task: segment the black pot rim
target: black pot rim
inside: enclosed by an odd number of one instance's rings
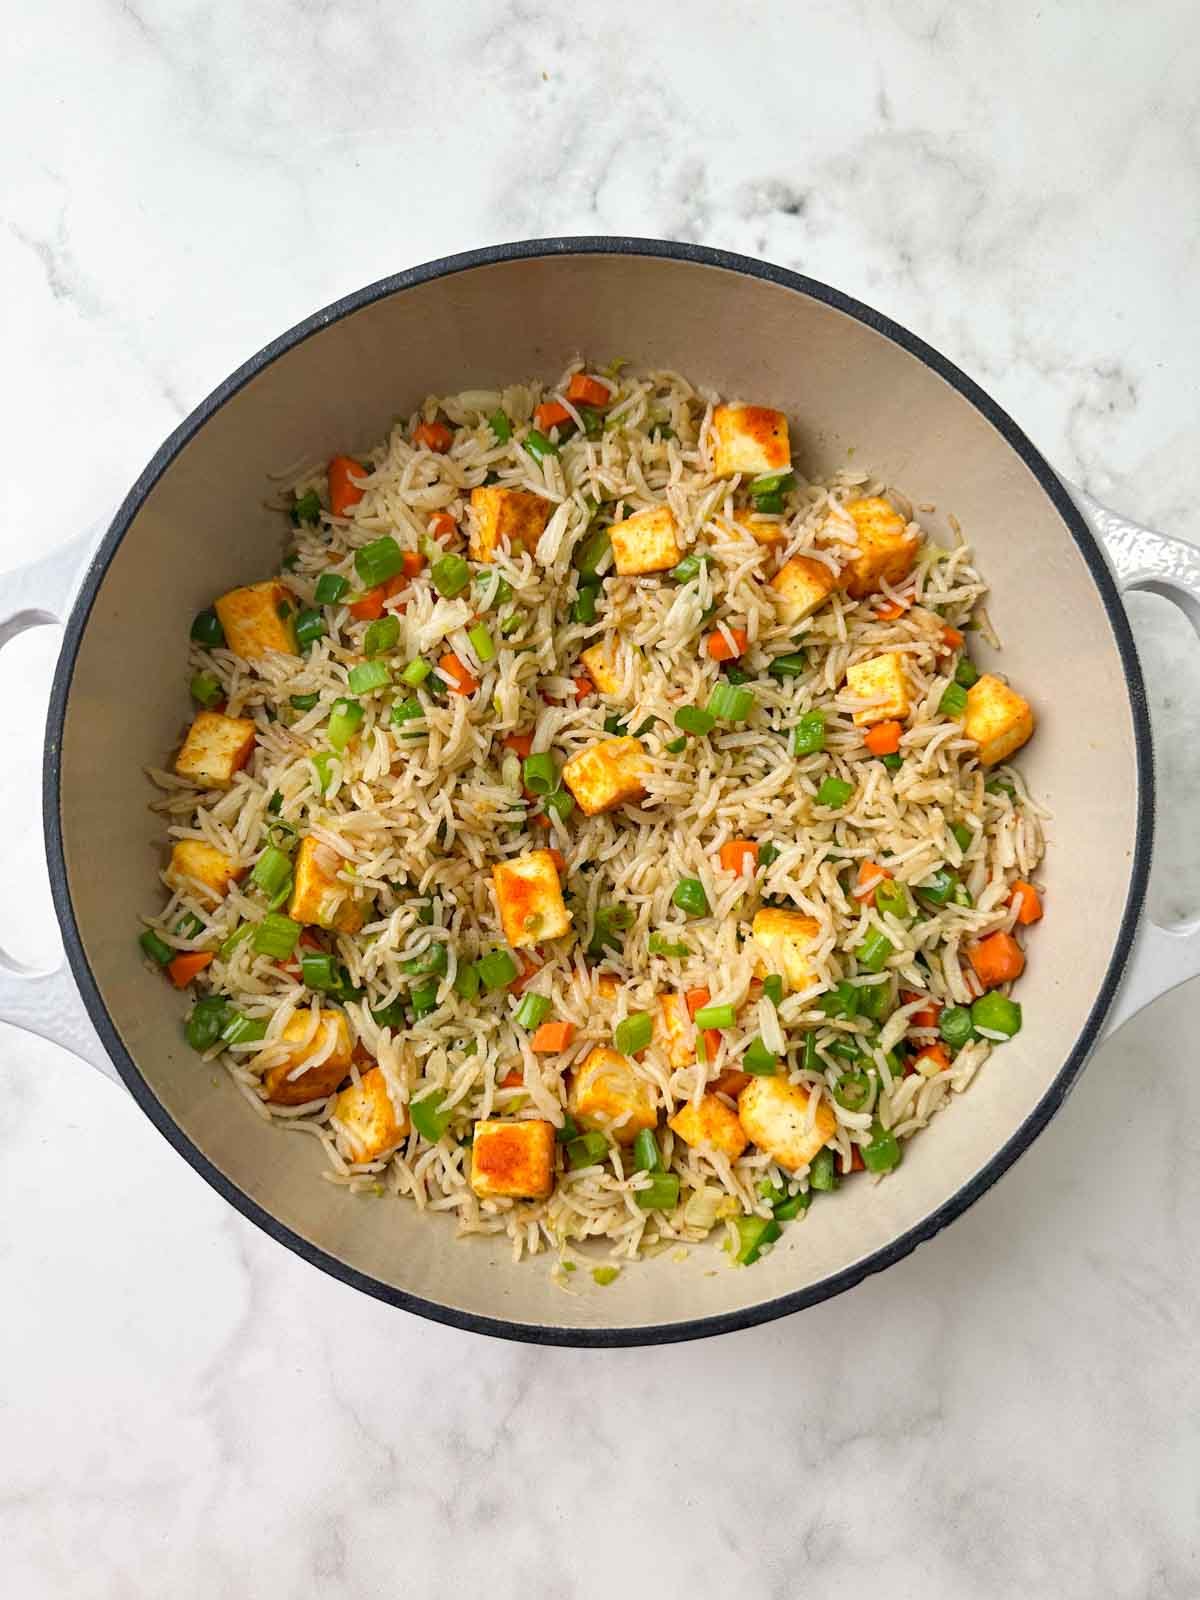
[[[839,290],[781,267],[723,250],[693,244],[631,237],[585,236],[529,240],[492,246],[440,258],[375,282],[313,314],[264,347],[215,389],[161,445],[128,493],[90,564],[67,623],[49,704],[43,786],[43,816],[51,887],[68,959],[92,1022],[127,1088],[155,1126],[210,1185],[243,1215],[306,1261],[367,1294],[433,1321],[488,1335],[535,1344],[602,1348],[679,1342],[752,1327],[826,1300],[900,1260],[970,1207],[1030,1145],[1061,1106],[1093,1048],[1127,962],[1146,891],[1152,846],[1154,779],[1145,689],[1129,622],[1099,545],[1048,463],[1007,413],[956,365],[907,329]],[[265,367],[329,324],[383,298],[440,277],[500,262],[588,254],[648,256],[691,262],[765,280],[830,305],[882,334],[930,367],[975,407],[1031,470],[1070,533],[1099,591],[1124,669],[1134,729],[1138,803],[1129,891],[1105,977],[1074,1045],[1046,1095],[980,1171],[937,1209],[894,1241],[814,1285],[735,1311],[655,1325],[595,1328],[527,1324],[458,1310],[406,1292],[358,1271],[307,1241],[239,1189],[198,1149],[152,1093],[120,1039],[85,957],[66,874],[60,815],[61,749],[67,705],[79,647],[99,586],[126,531],[157,479],[214,413]]]

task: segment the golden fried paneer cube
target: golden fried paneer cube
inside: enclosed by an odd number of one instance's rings
[[[257,584],[235,589],[216,599],[214,606],[224,632],[226,645],[231,652],[248,661],[258,660],[271,651],[298,654],[294,628],[296,601],[288,589],[279,580],[268,580]]]
[[[544,1198],[552,1192],[554,1178],[555,1128],[548,1121],[531,1119],[516,1121],[488,1120],[475,1123],[470,1180],[474,1193],[481,1198],[500,1197],[533,1199]]]
[[[564,904],[559,873],[553,856],[549,850],[534,850],[511,860],[499,862],[493,867],[493,883],[497,906],[506,940],[514,948],[534,945],[541,941],[559,937],[569,931],[572,920]]]
[[[364,901],[355,897],[338,875],[344,858],[309,834],[300,843],[294,863],[294,884],[287,914],[294,920],[348,934],[359,932],[365,919],[366,909]]]
[[[655,1127],[658,1119],[656,1095],[652,1084],[639,1076],[629,1058],[609,1047],[595,1047],[574,1072],[568,1095],[568,1109],[580,1125],[605,1132],[622,1145],[631,1144],[640,1130]]]
[[[636,576],[668,570],[680,561],[682,553],[678,544],[676,522],[671,510],[665,505],[637,513],[611,526],[610,533],[615,570],[621,576]]]
[[[491,563],[498,549],[523,547],[532,554],[555,508],[552,502],[529,491],[493,486],[476,487],[470,494],[472,514],[468,549],[473,560]]]
[[[979,744],[981,764],[989,766],[1005,760],[1028,741],[1034,730],[1034,714],[1028,702],[994,674],[982,674],[968,691],[964,725],[964,733]]]
[[[353,1049],[347,1022],[343,1012],[332,1009],[321,1010],[318,1026],[309,1038],[312,1022],[310,1010],[297,1010],[284,1027],[281,1037],[293,1045],[286,1057],[264,1074],[263,1083],[267,1100],[272,1103],[293,1106],[321,1098],[333,1092],[348,1073]],[[289,1075],[322,1050],[332,1037],[332,1047],[326,1059],[294,1078]]]
[[[715,1094],[706,1092],[698,1105],[688,1102],[668,1120],[668,1125],[688,1146],[700,1148],[711,1146],[733,1161],[741,1155],[748,1141],[737,1113]]]
[[[768,408],[750,405],[718,405],[713,412],[712,425],[714,440],[714,471],[719,477],[740,473],[753,476],[790,469],[791,459],[787,419],[784,413]]]
[[[604,639],[580,653],[580,660],[598,691],[605,695],[613,695],[621,692],[623,680],[616,670],[616,639],[614,635],[606,635]]]
[[[377,1160],[393,1151],[408,1134],[411,1124],[406,1106],[398,1116],[390,1095],[383,1070],[377,1066],[363,1074],[358,1084],[351,1084],[338,1095],[333,1108],[333,1115],[342,1126],[341,1139],[345,1152],[355,1164]]]
[[[596,992],[598,997],[609,1002],[615,1001],[618,997],[621,987],[617,979],[609,974],[601,974],[596,981]]]
[[[254,722],[247,718],[233,718],[212,711],[201,711],[196,716],[175,761],[175,772],[200,788],[224,790],[230,788],[235,775],[249,760],[254,748],[256,731]]]
[[[840,587],[840,577],[823,562],[814,558],[797,555],[788,560],[771,581],[770,586],[775,592],[776,611],[781,620],[789,625],[806,619],[815,613],[834,591]]]
[[[912,570],[921,541],[919,533],[910,529],[905,519],[882,497],[870,496],[847,502],[844,508],[853,520],[857,536],[857,553],[848,561],[843,575],[848,593],[855,598],[862,598],[881,589],[885,582],[893,586],[899,584]],[[828,537],[832,542],[840,539],[836,522],[828,525]]]
[[[910,697],[908,680],[902,656],[892,651],[875,656],[848,667],[846,674],[846,688],[854,697],[862,700],[873,699],[878,703],[853,712],[853,720],[856,725],[869,726],[879,722],[892,720],[903,721],[910,712]]]
[[[665,993],[657,996],[657,1009],[654,1021],[655,1041],[663,1051],[672,1069],[689,1066],[696,1060],[695,1031],[684,994]]]
[[[221,851],[207,842],[189,839],[177,841],[173,848],[166,874],[167,883],[173,888],[195,893],[205,899],[215,901],[223,897],[229,886],[240,874],[240,868]]]
[[[783,525],[779,520],[764,517],[751,507],[743,507],[734,511],[733,520],[736,526],[747,534],[758,544],[765,547],[772,547],[785,541],[786,535]]]
[[[789,991],[796,991],[808,987],[813,981],[814,975],[809,960],[809,952],[820,936],[820,924],[813,918],[801,912],[782,908],[764,907],[755,914],[751,926],[752,938],[768,960],[756,963],[756,976],[762,977],[773,971],[782,976]]]
[[[754,1077],[742,1090],[738,1098],[738,1115],[741,1126],[748,1138],[781,1166],[793,1172],[806,1167],[836,1132],[836,1117],[823,1097],[816,1106],[813,1125],[808,1127],[810,1092],[806,1086],[794,1084],[782,1076]]]
[[[649,762],[644,746],[635,737],[627,736],[603,741],[588,747],[570,758],[562,769],[562,779],[585,815],[595,815],[641,798]]]

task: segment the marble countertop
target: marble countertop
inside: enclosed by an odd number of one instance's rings
[[[797,1318],[703,1345],[600,1353],[506,1346],[411,1319],[324,1277],[255,1231],[200,1181],[123,1095],[54,1046],[0,1027],[0,1247],[6,1286],[0,1329],[0,1537],[7,1593],[15,1598],[420,1595],[445,1585],[496,1596],[878,1594],[959,1600],[1041,1595],[1179,1600],[1200,1590],[1196,1342],[1200,987],[1162,999],[1098,1051],[1068,1106],[1027,1156],[964,1219],[883,1276]],[[406,8],[348,1],[46,0],[8,25],[0,82],[5,350],[0,566],[51,550],[112,508],[161,439],[235,364],[313,308],[398,267],[489,241],[555,233],[638,233],[706,242],[766,257],[841,286],[923,334],[992,390],[1064,472],[1130,517],[1200,542],[1200,321],[1195,316],[1200,23],[1184,0],[1129,7],[996,7],[981,0],[883,0],[738,8],[710,0],[579,9],[532,0]],[[56,943],[42,872],[36,794],[52,632],[10,645],[0,666],[7,719],[0,946],[48,962]],[[1200,683],[1195,638],[1167,603],[1141,596],[1132,610],[1152,689],[1165,793],[1154,906],[1176,916],[1200,906],[1195,739],[1173,738]]]

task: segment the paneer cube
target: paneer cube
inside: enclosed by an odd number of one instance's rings
[[[498,549],[523,547],[532,554],[555,508],[551,501],[528,491],[485,485],[472,490],[470,500],[472,512],[469,545],[470,556],[477,562],[491,563]]]
[[[743,507],[734,511],[733,520],[735,524],[761,546],[772,547],[785,541],[786,535],[781,521],[764,518],[751,507]]]
[[[657,1013],[654,1020],[655,1041],[663,1051],[672,1069],[689,1066],[696,1060],[695,1031],[684,994],[666,993],[657,996]]]
[[[343,860],[336,852],[310,835],[301,840],[294,864],[294,885],[287,913],[293,920],[347,934],[357,933],[365,920],[366,909],[364,901],[354,896],[347,885],[337,877]]]
[[[490,1120],[476,1122],[472,1150],[470,1184],[478,1197],[544,1198],[552,1192],[554,1179],[555,1129],[551,1123],[541,1120],[502,1121]]]
[[[236,655],[248,661],[258,660],[272,651],[298,654],[293,621],[297,608],[294,597],[278,579],[235,589],[216,599],[214,606],[223,629],[227,648]]]
[[[617,979],[609,974],[601,974],[596,981],[596,992],[598,997],[608,1002],[614,1002],[618,997],[620,990],[620,985]]]
[[[712,419],[714,442],[714,470],[718,477],[741,473],[753,476],[787,470],[791,464],[787,417],[782,412],[759,406],[721,405],[715,408]]]
[[[775,594],[776,611],[781,620],[790,625],[806,619],[815,613],[819,608],[840,585],[840,577],[819,559],[797,555],[789,559],[770,582]]]
[[[807,954],[820,936],[820,924],[813,918],[798,911],[768,907],[757,911],[752,922],[752,937],[769,964],[756,963],[756,976],[762,977],[773,971],[782,976],[789,991],[803,990],[813,982],[814,976]]]
[[[511,860],[499,862],[493,867],[493,882],[496,902],[507,943],[514,948],[533,945],[545,940],[557,938],[569,931],[572,919],[565,907],[558,870],[553,856],[548,850],[534,850]]]
[[[355,1163],[371,1162],[391,1153],[408,1134],[411,1124],[406,1106],[398,1116],[390,1095],[383,1070],[377,1066],[362,1075],[359,1083],[350,1085],[339,1094],[334,1104],[333,1115],[341,1125],[341,1142],[347,1155]]]
[[[873,699],[878,703],[853,712],[853,722],[859,726],[869,726],[882,721],[894,720],[902,721],[907,717],[910,707],[909,685],[902,656],[896,653],[885,653],[867,659],[849,667],[846,673],[846,688],[856,699]]]
[[[1035,719],[1030,704],[996,675],[983,674],[968,691],[964,725],[965,735],[979,743],[981,764],[989,766],[1005,760],[1028,741],[1034,731]]]
[[[616,668],[616,636],[607,634],[604,639],[580,653],[580,660],[599,693],[613,696],[621,691],[623,681]]]
[[[793,1172],[807,1166],[836,1132],[836,1118],[827,1101],[821,1098],[816,1107],[814,1125],[808,1126],[810,1091],[804,1086],[793,1084],[782,1076],[756,1077],[742,1090],[738,1100],[739,1121],[747,1137],[781,1166]]]
[[[638,739],[628,736],[603,741],[582,750],[567,761],[562,770],[562,779],[585,815],[595,815],[640,798],[644,792],[644,781],[649,763],[645,749]]]
[[[292,1047],[284,1059],[264,1073],[263,1085],[270,1103],[293,1106],[322,1098],[333,1092],[348,1073],[353,1049],[346,1018],[340,1010],[321,1010],[318,1026],[308,1038],[312,1026],[310,1010],[304,1009],[296,1012],[285,1026],[281,1038],[291,1042]],[[317,1055],[332,1038],[332,1048],[324,1060],[293,1079],[290,1075],[306,1061]]]
[[[712,1146],[733,1162],[741,1155],[748,1141],[737,1113],[715,1094],[705,1093],[698,1106],[689,1102],[668,1120],[669,1127],[690,1147]]]
[[[606,1132],[621,1145],[631,1144],[642,1129],[655,1128],[658,1119],[656,1095],[653,1085],[639,1076],[629,1058],[608,1047],[595,1047],[574,1073],[568,1095],[568,1108],[578,1124]]]
[[[201,711],[195,718],[175,761],[175,772],[202,789],[230,789],[235,775],[249,760],[254,748],[256,731],[254,722],[246,718],[232,718],[216,712]]]
[[[680,561],[682,553],[677,540],[675,518],[666,505],[637,513],[611,526],[610,531],[615,570],[622,576],[637,576],[671,569]]]
[[[857,554],[848,560],[844,575],[847,591],[853,598],[861,598],[880,590],[884,582],[894,586],[902,581],[912,570],[920,544],[920,536],[885,498],[871,496],[847,502],[844,508],[852,517],[857,537]],[[831,521],[826,537],[828,542],[841,542],[846,532]]]
[[[223,897],[229,886],[240,874],[240,868],[222,852],[207,842],[194,840],[180,840],[174,845],[166,875],[167,882],[173,888],[199,893],[201,898],[215,901]],[[203,885],[202,892],[195,889],[196,884]]]

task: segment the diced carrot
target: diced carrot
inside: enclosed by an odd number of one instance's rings
[[[530,1040],[530,1047],[533,1052],[539,1054],[555,1054],[566,1050],[572,1042],[576,1031],[575,1025],[568,1021],[548,1021],[540,1025],[533,1034]]]
[[[911,1026],[918,1028],[932,1028],[937,1027],[943,1007],[941,1003],[916,991],[901,990],[901,1003],[908,1004],[924,999],[928,1002],[920,1009],[912,1014],[909,1020]]]
[[[611,402],[612,396],[608,387],[597,379],[580,372],[572,375],[566,392],[568,400],[600,409]]]
[[[546,815],[539,813],[531,818],[532,825],[545,829],[550,829],[550,820]]]
[[[566,871],[566,859],[558,849],[551,847],[547,852],[551,857],[554,862],[556,869],[560,875]]]
[[[193,979],[211,963],[214,958],[212,952],[181,952],[169,962],[167,969],[174,986],[179,989],[185,988]]]
[[[852,1172],[865,1170],[865,1164],[859,1145],[853,1145],[851,1151],[851,1164],[850,1169]]]
[[[903,615],[912,604],[911,599],[900,600],[888,599],[877,605],[875,609],[876,616],[881,620],[894,620]]]
[[[352,1052],[352,1062],[361,1069],[376,1065],[376,1058],[368,1049],[363,1041],[360,1039],[355,1042]]]
[[[210,709],[217,714],[224,714],[227,709],[228,703],[227,699],[222,698],[214,703]]]
[[[871,727],[864,736],[867,748],[875,756],[883,756],[893,754],[898,751],[903,731],[901,722],[888,720],[878,723]]]
[[[450,428],[440,421],[427,422],[423,421],[413,430],[412,441],[414,445],[426,445],[433,453],[446,453],[450,448],[453,441],[453,434]]]
[[[1020,946],[1012,935],[1006,932],[999,931],[988,936],[968,949],[968,957],[975,972],[982,983],[989,988],[1013,981],[1019,977],[1024,970],[1025,958]]]
[[[573,680],[575,688],[575,698],[578,703],[594,691],[594,685],[590,677],[584,674],[576,674]]]
[[[892,878],[892,874],[879,864],[871,861],[864,861],[859,864],[854,894],[855,898],[864,899],[879,883]]]
[[[707,637],[706,644],[707,653],[715,661],[723,662],[737,658],[748,648],[748,633],[744,630],[731,627],[728,631],[734,642],[732,648],[724,632],[719,630],[712,633]]]
[[[1034,886],[1027,882],[1018,880],[1014,885],[1008,903],[1015,908],[1017,913],[1016,920],[1019,925],[1027,926],[1039,921],[1044,913],[1038,892]]]
[[[311,929],[306,927],[300,932],[298,943],[306,948],[316,951],[322,951],[324,947],[320,939]]]
[[[442,675],[450,680],[449,686],[452,692],[462,695],[472,694],[479,689],[479,682],[454,652],[447,652],[437,662]]]
[[[753,873],[757,865],[758,855],[758,846],[753,840],[730,840],[722,845],[719,852],[720,865],[724,870],[738,875]]]
[[[519,996],[531,979],[541,970],[539,965],[527,959],[522,955],[518,955],[517,958],[523,970],[507,986],[509,992]]]
[[[350,603],[348,607],[350,614],[358,620],[369,621],[379,619],[383,614],[386,596],[385,585],[381,584],[364,592],[358,599]]]
[[[706,986],[685,992],[685,999],[690,1019],[694,1020],[697,1012],[710,1002],[710,991]],[[703,1030],[707,1057],[711,1060],[720,1048],[721,1034],[717,1029]]]
[[[500,1081],[500,1086],[506,1088],[514,1087],[522,1084],[524,1080],[522,1069],[515,1067],[510,1069]]]
[[[572,421],[570,414],[564,405],[556,401],[548,401],[540,404],[535,408],[534,415],[535,426],[541,431],[547,432],[552,428]]]
[[[411,579],[419,575],[425,567],[425,556],[418,551],[404,551],[402,555],[403,565],[403,578]]]
[[[431,537],[440,541],[447,539],[457,531],[457,524],[452,516],[445,512],[437,512],[431,515],[428,525],[428,531]]]
[[[715,1092],[719,1092],[735,1098],[751,1080],[751,1075],[732,1067],[724,1068],[714,1081],[712,1087]]]
[[[352,481],[352,477],[360,478],[366,475],[362,464],[347,456],[336,456],[329,463],[327,471],[331,511],[336,515],[346,515],[363,497],[364,490]]]
[[[513,751],[523,760],[531,754],[533,735],[531,731],[522,733],[514,732],[506,735],[502,741],[504,748]]]
[[[944,1046],[940,1044],[933,1044],[921,1050],[911,1059],[914,1070],[922,1070],[920,1063],[927,1063],[937,1071],[946,1070],[950,1065],[950,1058]]]
[[[964,642],[964,634],[958,629],[948,624],[943,626],[941,633],[941,639],[944,650],[952,651],[961,648]]]

